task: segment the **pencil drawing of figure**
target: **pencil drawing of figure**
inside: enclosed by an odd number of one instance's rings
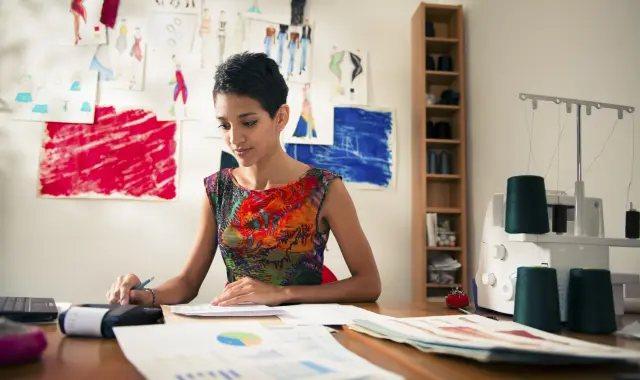
[[[142,37],[140,28],[136,27],[134,35],[134,42],[130,52],[130,56],[135,58],[138,62],[142,62],[142,54],[141,41]]]
[[[267,56],[271,56],[271,45],[275,44],[275,38],[276,30],[273,26],[268,26],[266,29],[266,33],[264,42],[265,46],[265,53]]]
[[[235,53],[239,52],[243,50],[243,46],[246,39],[246,32],[245,21],[243,16],[241,12],[237,12],[237,17],[234,34],[235,47],[234,52]]]
[[[220,11],[220,17],[218,33],[219,45],[219,63],[222,63],[224,59],[225,46],[226,38],[226,27],[227,21],[225,15],[225,11]]]
[[[288,46],[289,50],[289,63],[287,73],[287,80],[293,75],[295,59],[297,50],[298,50],[300,33],[293,30],[290,34],[289,42]]]
[[[127,47],[127,32],[128,30],[126,24],[126,19],[122,19],[121,22],[119,30],[119,34],[116,43],[116,50],[121,54],[123,54]]]
[[[307,58],[308,54],[309,45],[311,44],[311,28],[309,25],[309,19],[305,17],[304,23],[302,28],[301,45],[300,75],[301,74],[306,71]]]
[[[282,61],[284,52],[284,48],[285,42],[288,38],[287,37],[288,25],[284,24],[280,24],[279,26],[279,30],[277,38],[278,44],[278,49],[277,62],[279,67],[282,68]]]
[[[180,96],[184,107],[184,113],[186,116],[186,108],[188,96],[188,91],[187,87],[181,68],[181,63],[174,54],[172,57],[172,59],[175,65],[175,85],[173,93],[173,105],[170,111],[171,116],[175,116],[175,106],[179,96]]]
[[[350,90],[351,94],[352,101],[355,95],[355,90],[353,86],[353,84],[355,80],[363,71],[362,63],[362,59],[360,56],[360,50],[358,49],[355,53],[349,52],[351,59],[352,63],[354,67],[352,74],[352,81],[351,79],[352,86]]]
[[[75,44],[77,45],[82,38],[80,35],[80,18],[86,25],[86,9],[83,3],[85,0],[71,0],[71,11],[73,15],[74,21]]]
[[[205,37],[209,35],[211,30],[211,17],[209,13],[209,9],[204,7],[203,11],[199,30],[199,34],[201,38],[201,68],[204,68]]]
[[[191,0],[191,2],[188,1],[190,0],[187,0],[186,3],[186,8],[195,8],[195,0]]]

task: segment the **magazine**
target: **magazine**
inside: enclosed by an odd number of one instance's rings
[[[589,342],[549,333],[510,321],[495,321],[479,315],[449,316],[406,318],[392,318],[374,321],[358,319],[348,328],[375,337],[410,345],[424,352],[461,356],[483,362],[507,362],[539,364],[568,364],[595,363],[613,361],[640,361],[640,351],[626,349]]]

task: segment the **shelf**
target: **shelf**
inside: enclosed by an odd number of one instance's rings
[[[430,213],[451,214],[459,214],[461,213],[461,209],[459,208],[439,207],[427,207],[425,211]]]
[[[450,174],[426,174],[426,178],[429,180],[437,181],[439,182],[443,182],[459,180],[461,177],[460,175]]]
[[[426,70],[427,80],[427,85],[442,85],[449,86],[458,79],[458,72],[448,71],[440,71]]]
[[[428,148],[445,149],[450,149],[455,147],[460,144],[460,140],[454,139],[425,139]]]
[[[428,37],[424,37],[426,38],[426,54],[445,54],[449,53],[456,48],[458,43],[458,38]]]
[[[460,106],[442,105],[427,105],[427,117],[449,117],[456,113],[460,108]]]
[[[461,247],[457,246],[451,247],[452,246],[447,247],[443,246],[427,246],[426,249],[428,251],[462,251]]]
[[[509,234],[508,238],[510,242],[528,242],[535,243],[585,245],[599,246],[620,247],[632,248],[640,247],[640,240],[636,240],[623,238],[605,238],[586,236],[560,235],[553,233],[541,235],[529,234]]]
[[[440,288],[461,288],[462,286],[463,285],[458,283],[450,284],[431,283],[426,283],[427,287]]]

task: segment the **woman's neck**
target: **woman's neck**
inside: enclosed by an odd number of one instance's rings
[[[276,186],[285,184],[297,179],[296,172],[300,171],[298,162],[286,154],[283,149],[279,147],[271,154],[266,156],[254,165],[249,167],[245,167],[243,171],[246,182],[254,189],[261,190]]]

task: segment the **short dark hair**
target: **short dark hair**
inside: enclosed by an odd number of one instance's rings
[[[268,113],[272,119],[280,107],[287,102],[288,88],[276,62],[263,53],[244,52],[233,55],[219,65],[215,72],[213,94],[214,101],[217,94],[231,94],[249,97],[259,102]]]

